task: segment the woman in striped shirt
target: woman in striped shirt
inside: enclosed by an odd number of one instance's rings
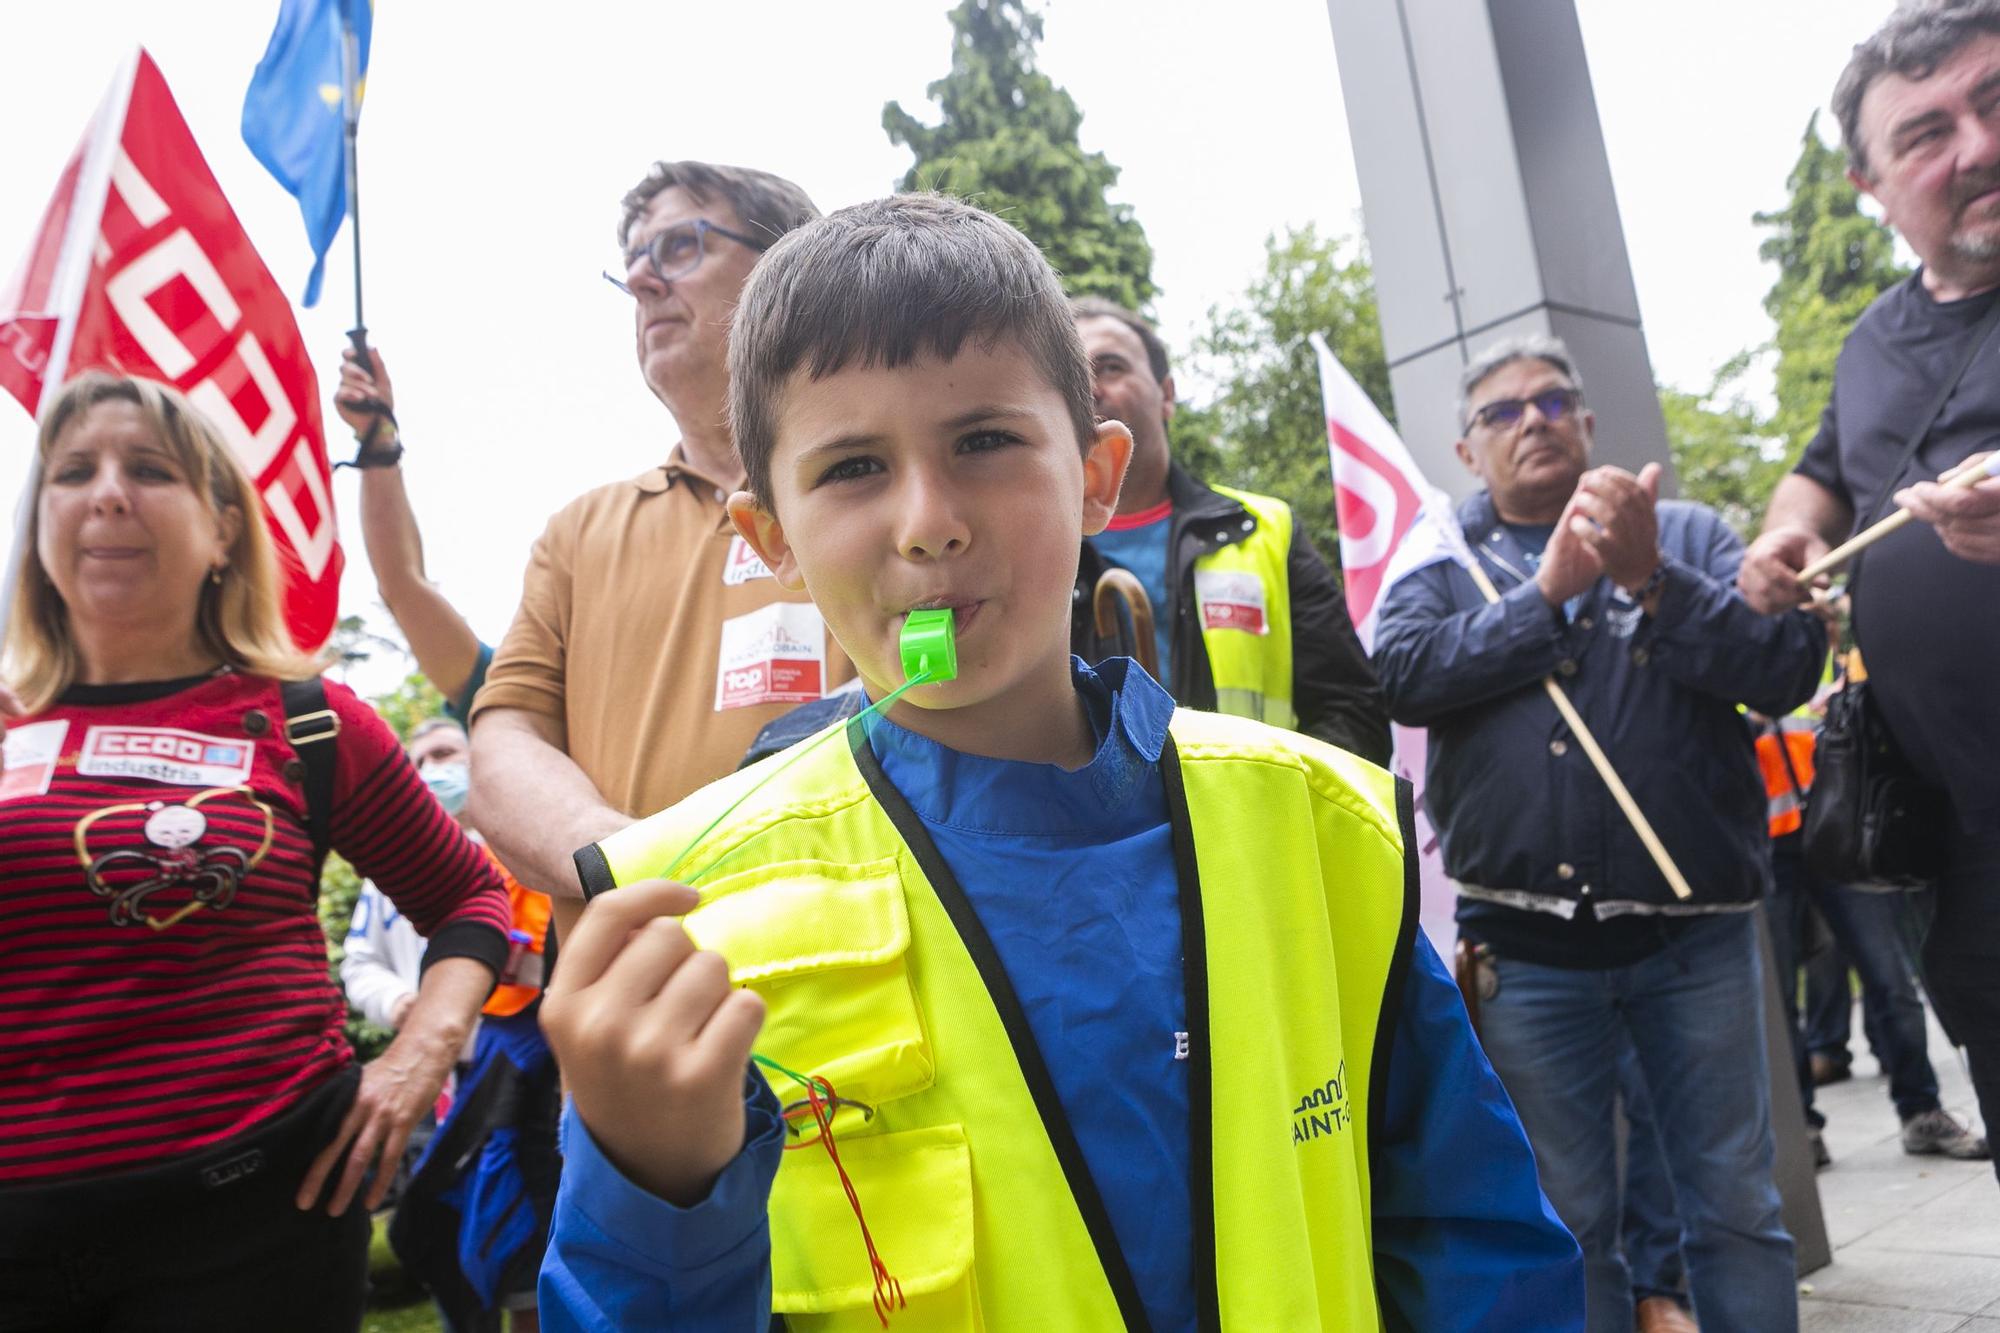
[[[0,1330],[51,1328],[355,1329],[364,1299],[369,1208],[387,1187],[408,1132],[435,1096],[505,958],[508,900],[489,861],[428,794],[389,729],[343,685],[322,681],[284,632],[277,565],[252,485],[217,432],[168,387],[93,373],[72,382],[45,414],[37,441],[43,470],[5,646],[5,768],[0,773]],[[418,998],[392,1047],[363,1070],[354,1065],[316,914],[319,858],[329,844],[380,885],[431,941]],[[311,744],[332,747],[330,798],[308,798]]]

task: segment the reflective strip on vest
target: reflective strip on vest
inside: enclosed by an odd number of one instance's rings
[[[1252,532],[1197,559],[1193,569],[1197,610],[1216,692],[1217,711],[1286,728],[1294,728],[1292,626],[1289,601],[1289,561],[1294,519],[1289,505],[1272,498],[1219,486],[1211,488],[1241,504],[1257,525]]]
[[[729,959],[732,981],[757,989],[768,1005],[758,1053],[829,1080],[841,1098],[868,1104],[836,1115],[835,1137],[882,1259],[908,1298],[891,1328],[1112,1330],[1127,1326],[1104,1256],[1118,1253],[1103,1221],[1095,1234],[1073,1185],[1081,1166],[1017,1003],[971,911],[898,794],[871,790],[872,752],[837,741],[808,753],[709,828],[735,797],[794,754],[767,759],[600,846],[617,883],[653,874],[692,837],[689,865],[722,864],[685,926],[699,945]],[[1297,752],[1267,731],[1228,717],[1178,710],[1171,726],[1199,895],[1203,1006],[1190,999],[1189,1115],[1212,1127],[1207,1153],[1194,1152],[1196,1228],[1204,1199],[1213,1207],[1215,1301],[1225,1329],[1380,1329],[1374,1283],[1368,1146],[1384,999],[1415,924],[1393,782],[1386,773],[1336,751]],[[785,1152],[770,1199],[773,1304],[793,1330],[878,1330],[868,1259],[841,1183],[824,1151]],[[1204,1302],[1208,1271],[1197,1263],[1195,1301]],[[1286,966],[1269,966],[1281,940]],[[773,1083],[782,1103],[797,1090]]]

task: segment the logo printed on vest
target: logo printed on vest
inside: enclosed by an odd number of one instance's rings
[[[1344,1091],[1344,1060],[1335,1074],[1321,1086],[1309,1090],[1292,1112],[1292,1141],[1295,1146],[1348,1129],[1351,1122]]]
[[[1196,570],[1196,595],[1201,608],[1204,629],[1232,629],[1260,635],[1268,633],[1266,591],[1262,578],[1254,572],[1219,570]]]
[[[139,778],[169,784],[205,787],[233,787],[244,783],[251,774],[254,751],[253,743],[240,739],[220,738],[173,728],[118,726],[92,726],[86,734],[75,771],[84,776]]]

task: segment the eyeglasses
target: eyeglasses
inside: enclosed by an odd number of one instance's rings
[[[1547,422],[1560,422],[1582,404],[1582,394],[1574,388],[1553,388],[1524,399],[1502,399],[1485,404],[1472,414],[1471,423],[1489,429],[1510,429],[1521,421],[1528,406],[1533,405]]]
[[[626,255],[626,271],[644,254],[655,276],[663,283],[687,276],[699,267],[705,257],[705,237],[711,233],[734,241],[760,253],[768,249],[770,244],[700,219],[663,229],[643,245],[632,248]],[[626,281],[605,271],[602,276],[621,292],[631,296],[631,289]]]

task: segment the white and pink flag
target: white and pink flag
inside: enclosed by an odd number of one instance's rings
[[[1320,334],[1309,336],[1318,358],[1336,500],[1346,606],[1364,648],[1372,656],[1380,610],[1390,588],[1402,577],[1442,560],[1471,561],[1450,499],[1423,476],[1405,445],[1372,400],[1336,358]],[[1453,918],[1457,889],[1444,871],[1438,837],[1427,814],[1425,770],[1427,737],[1423,729],[1393,725],[1392,770],[1412,783],[1415,797],[1421,885],[1420,919],[1434,946],[1448,960],[1457,934]]]

